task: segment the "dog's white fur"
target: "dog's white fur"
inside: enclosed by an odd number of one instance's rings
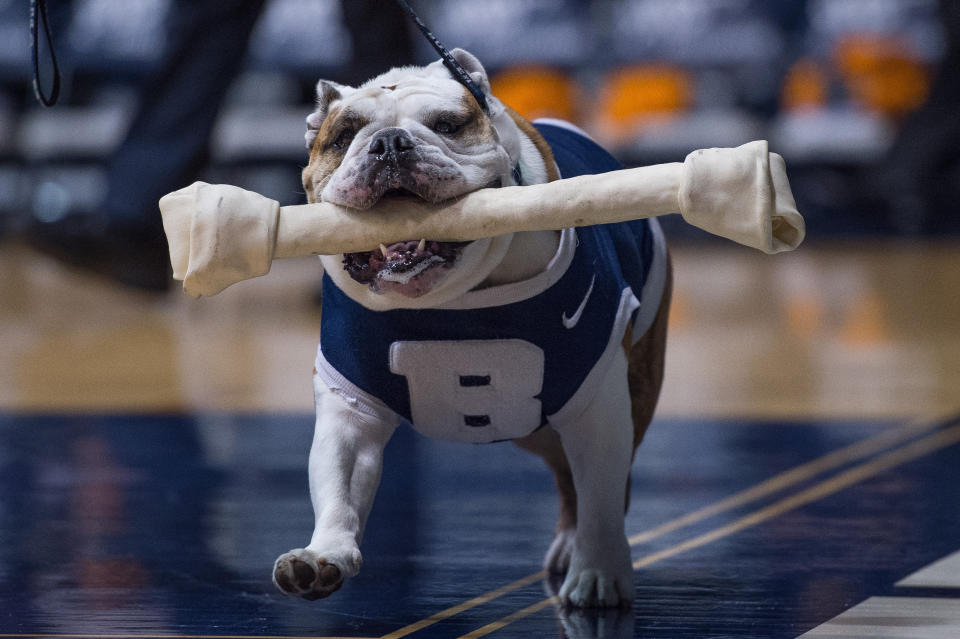
[[[494,180],[513,185],[513,167],[519,163],[524,183],[546,182],[548,173],[543,156],[491,93],[482,65],[471,54],[457,49],[454,54],[487,94],[494,133],[469,149],[462,149],[424,125],[426,113],[460,108],[465,91],[439,62],[420,68],[397,68],[355,89],[322,82],[318,85],[318,110],[308,118],[308,146],[332,107],[356,109],[370,122],[354,136],[342,162],[320,191],[308,194],[314,199],[350,204],[361,185],[356,184],[358,167],[374,134],[386,127],[403,127],[443,165],[455,167],[446,198],[481,188]],[[619,349],[599,393],[573,427],[557,428],[573,474],[577,497],[577,529],[560,530],[545,559],[546,568],[566,574],[558,596],[575,605],[613,606],[627,604],[633,599],[631,556],[624,532],[623,506],[633,447],[633,432],[626,355]],[[359,409],[343,389],[331,388],[315,376],[316,424],[309,462],[310,489],[315,513],[315,530],[308,546],[285,553],[276,561],[274,578],[281,590],[309,598],[325,596],[340,587],[343,579],[357,574],[362,562],[359,545],[380,478],[383,449],[399,422],[393,415],[373,416]],[[558,248],[558,233],[545,231],[478,240],[467,247],[455,267],[437,286],[415,299],[391,292],[377,293],[351,279],[341,266],[342,255],[321,258],[328,276],[353,300],[373,310],[441,307],[475,288],[525,280],[544,270]],[[305,564],[315,574],[313,581],[302,579]]]
[[[442,200],[479,189],[499,178],[505,186],[514,184],[513,167],[519,164],[524,184],[545,183],[548,173],[543,158],[532,141],[521,132],[500,101],[490,94],[489,82],[480,62],[466,51],[454,50],[454,55],[488,96],[487,101],[497,138],[484,140],[482,147],[459,148],[455,141],[442,138],[423,123],[425,113],[443,113],[459,109],[465,90],[439,61],[422,68],[412,67],[398,68],[372,79],[357,89],[320,81],[317,96],[339,95],[338,106],[355,110],[370,121],[354,137],[343,161],[321,191],[312,194],[315,201],[326,201],[351,206],[357,203],[350,195],[358,169],[373,135],[387,127],[403,127],[442,161],[456,167],[456,179],[443,182],[447,190],[438,196]],[[532,232],[477,240],[466,247],[455,269],[436,287],[420,297],[410,298],[394,293],[372,294],[368,287],[353,280],[342,268],[342,255],[320,257],[326,272],[338,287],[355,301],[373,310],[388,310],[398,308],[433,308],[455,299],[478,286],[502,284],[526,279],[543,270],[557,249],[558,235],[552,232]],[[308,118],[307,144],[311,144],[323,118],[317,113],[327,113],[332,106],[327,103]]]

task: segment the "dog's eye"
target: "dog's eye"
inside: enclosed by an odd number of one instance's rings
[[[351,128],[346,128],[340,132],[332,144],[333,148],[341,150],[348,146],[356,134],[355,130]]]
[[[442,135],[450,135],[455,133],[460,127],[460,126],[448,120],[440,119],[433,126],[434,131]]]

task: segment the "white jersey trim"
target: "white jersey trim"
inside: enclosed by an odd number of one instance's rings
[[[470,291],[449,302],[433,307],[442,310],[466,310],[502,306],[526,300],[541,294],[559,281],[572,263],[578,242],[574,228],[562,229],[557,251],[543,271],[527,280]]]
[[[664,235],[658,221],[654,218],[649,218],[649,227],[652,234],[653,246],[653,253],[649,271],[641,292],[641,304],[632,328],[632,343],[636,343],[645,334],[652,324],[661,305],[666,283],[667,269],[667,249]]]
[[[606,375],[617,349],[621,347],[622,340],[633,311],[639,307],[640,303],[629,287],[622,290],[621,298],[616,318],[612,327],[608,343],[605,349],[572,397],[556,412],[547,416],[548,423],[562,425],[569,424],[583,413],[595,396]]]
[[[340,396],[350,405],[358,411],[382,421],[389,421],[395,423],[401,423],[407,421],[378,398],[363,390],[341,374],[326,360],[318,344],[315,362],[316,375],[331,391]]]

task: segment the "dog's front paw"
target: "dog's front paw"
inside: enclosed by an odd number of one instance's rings
[[[552,543],[545,556],[543,566],[546,571],[553,574],[564,574],[568,569],[575,544],[576,528],[566,528],[558,531]]]
[[[633,598],[633,574],[629,547],[625,539],[614,544],[600,544],[584,545],[579,538],[575,543],[567,573],[559,592],[559,597],[564,603],[583,608],[594,607],[605,608],[630,606]]]
[[[357,574],[362,560],[359,550],[355,549],[348,553],[318,553],[310,549],[294,549],[278,557],[275,563],[273,573],[273,581],[278,589],[288,595],[301,597],[308,600],[314,600],[326,597],[337,591],[343,584],[345,578]]]

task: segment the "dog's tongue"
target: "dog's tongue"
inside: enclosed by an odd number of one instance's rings
[[[406,273],[399,273],[383,272],[375,285],[378,292],[395,292],[411,298],[420,296],[431,290],[445,274],[443,268],[432,268],[443,264],[440,258],[435,257],[428,261],[424,261],[413,270]]]
[[[344,267],[355,281],[367,284],[376,292],[396,292],[409,297],[418,297],[431,290],[444,275],[444,267],[451,265],[459,255],[461,248],[468,242],[434,242],[403,241],[384,246],[379,250],[344,254]]]
[[[381,248],[383,263],[377,274],[376,288],[380,292],[393,291],[409,297],[418,297],[430,290],[442,274],[440,270],[431,267],[443,265],[444,259],[436,254],[440,246],[435,242],[421,249],[418,242],[406,241],[392,244],[386,247],[386,255]]]

